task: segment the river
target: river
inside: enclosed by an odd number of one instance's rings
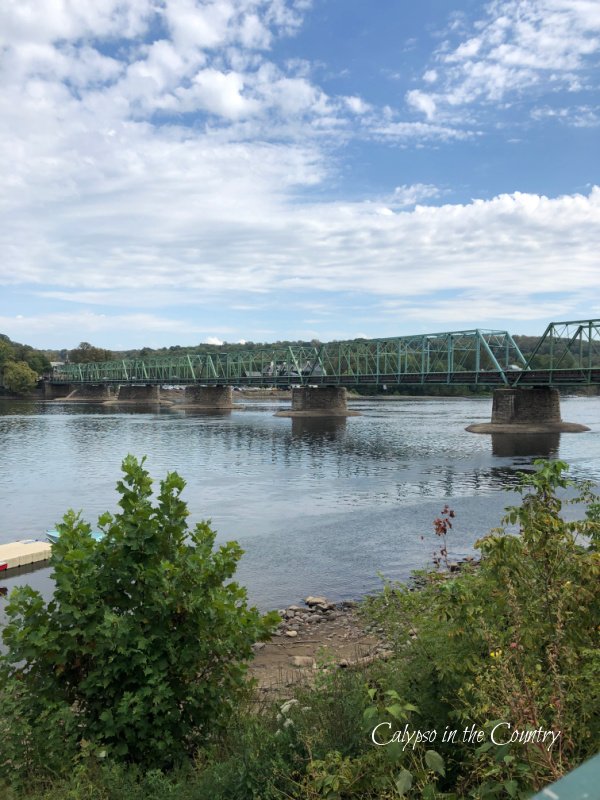
[[[572,475],[600,484],[600,397],[562,398],[562,418],[590,426],[590,433],[511,438],[466,433],[465,425],[490,419],[491,399],[417,398],[392,401],[363,400],[351,405],[363,415],[342,420],[276,418],[274,412],[290,403],[272,401],[247,402],[242,410],[216,416],[164,407],[0,402],[0,543],[28,537],[39,538],[73,506],[94,526],[100,512],[117,510],[115,487],[122,458],[128,453],[147,456],[147,466],[156,480],[175,469],[188,481],[184,493],[193,521],[211,518],[219,542],[237,538],[245,552],[236,577],[247,587],[250,600],[263,609],[287,605],[309,594],[324,594],[333,599],[356,597],[380,586],[379,572],[392,579],[405,579],[412,570],[426,565],[436,544],[432,522],[446,502],[457,512],[449,542],[451,559],[471,554],[475,540],[499,523],[505,506],[518,498],[505,489],[515,483],[518,470],[528,467],[536,455],[559,457],[571,463]],[[0,587],[28,583],[50,596],[52,584],[48,567],[1,580]]]

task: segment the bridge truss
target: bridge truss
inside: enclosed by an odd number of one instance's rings
[[[56,368],[50,379],[53,383],[129,384],[140,383],[148,384],[266,386],[313,385],[367,386],[416,386],[428,384],[501,386],[510,385],[526,366],[526,359],[508,331],[474,329],[470,330],[368,340],[362,339],[315,345],[309,344],[283,346],[273,345],[252,348],[236,347],[227,350],[78,364],[66,364]]]
[[[588,385],[600,383],[600,319],[593,319],[550,323],[529,357],[524,371],[515,376],[514,384],[524,386],[533,384],[540,385]]]

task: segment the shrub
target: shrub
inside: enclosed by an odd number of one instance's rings
[[[118,482],[120,513],[100,517],[104,538],[95,543],[86,524],[72,510],[65,515],[51,559],[56,591],[48,604],[29,586],[13,591],[6,609],[8,620],[3,636],[8,652],[1,660],[0,685],[11,703],[3,708],[0,730],[5,743],[0,761],[0,775],[10,779],[36,769],[57,770],[77,752],[158,767],[169,766],[207,740],[223,725],[244,688],[246,667],[252,653],[251,643],[267,638],[278,616],[261,617],[256,609],[247,607],[246,591],[230,580],[243,551],[232,541],[214,550],[215,533],[205,521],[188,530],[186,505],[180,496],[185,484],[180,476],[171,472],[161,484],[156,503],[152,504],[152,481],[142,462],[129,455],[123,462],[124,479]]]
[[[38,378],[37,373],[24,361],[9,361],[4,368],[2,377],[2,381],[5,388],[17,395],[25,395],[31,392],[35,388]]]
[[[471,797],[523,796],[564,774],[596,751],[600,740],[598,715],[600,664],[598,640],[600,556],[597,547],[600,528],[597,499],[586,486],[578,487],[565,476],[566,463],[539,461],[533,474],[524,474],[516,490],[523,495],[522,505],[508,508],[504,523],[519,530],[496,529],[476,544],[483,554],[479,568],[468,568],[456,578],[435,570],[420,577],[424,586],[418,591],[388,584],[380,596],[371,601],[369,613],[384,627],[396,650],[399,670],[395,691],[418,706],[421,714],[414,727],[461,728],[474,724],[481,730],[505,720],[515,729],[561,731],[557,746],[550,749],[540,742],[493,747],[488,739],[479,749],[469,745],[439,745],[446,764],[447,785]],[[568,521],[563,518],[563,506],[580,504],[588,507],[585,518]],[[564,499],[564,490],[578,489],[571,500]]]

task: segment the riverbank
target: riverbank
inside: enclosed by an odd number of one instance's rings
[[[293,604],[278,610],[281,621],[269,642],[254,644],[255,655],[250,667],[250,675],[256,679],[259,692],[264,693],[284,694],[296,684],[310,681],[315,670],[320,666],[328,666],[341,669],[364,668],[377,659],[387,660],[392,654],[383,629],[367,622],[360,612],[360,605],[374,595],[367,595],[358,600],[345,600],[335,603],[322,596],[307,596],[301,605]],[[479,560],[469,556],[461,560],[448,562],[447,571],[439,575],[445,578],[455,577],[465,569],[472,571],[479,566]],[[422,577],[413,576],[405,583],[412,591],[422,589],[425,583]]]
[[[250,676],[256,679],[259,692],[266,696],[270,694],[283,695],[296,684],[311,681],[318,665],[329,664],[343,669],[353,665],[365,665],[368,661],[386,654],[386,648],[381,637],[366,628],[357,611],[358,604],[354,601],[345,601],[335,604],[322,597],[307,597],[303,605],[292,605],[278,611],[282,620],[270,641],[254,645],[255,655],[250,667]]]

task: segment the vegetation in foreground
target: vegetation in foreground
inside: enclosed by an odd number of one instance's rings
[[[419,590],[391,583],[364,604],[364,615],[384,629],[395,656],[356,672],[322,668],[313,687],[298,688],[291,699],[260,706],[242,679],[253,641],[266,637],[274,620],[247,607],[244,591],[230,581],[241,551],[232,543],[214,552],[214,534],[205,523],[188,532],[180,476],[168,475],[153,506],[150,477],[130,456],[125,461],[119,515],[102,517],[105,541],[94,546],[87,526],[69,512],[53,560],[57,591],[48,606],[31,588],[17,591],[9,599],[4,640],[8,650],[0,669],[0,779],[15,798],[102,800],[172,798],[179,800],[410,798],[524,798],[592,755],[600,745],[598,615],[600,504],[585,485],[570,502],[584,504],[585,516],[575,522],[563,519],[564,490],[573,490],[562,462],[539,462],[535,473],[522,476],[520,505],[508,509],[504,524],[518,527],[518,536],[499,528],[478,542],[482,562],[455,575],[447,572],[447,542],[454,515],[446,508],[434,526],[440,542],[434,569],[419,576]],[[489,736],[496,725],[503,732],[560,731],[553,747],[544,742],[493,744]],[[464,730],[481,731],[480,740],[464,741]]]

